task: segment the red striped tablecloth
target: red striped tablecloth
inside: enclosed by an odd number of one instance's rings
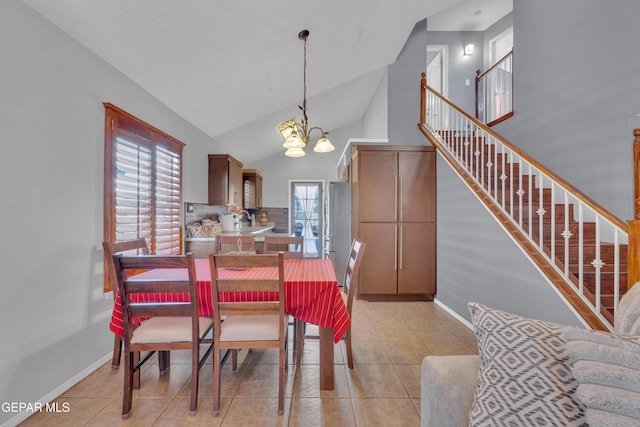
[[[285,290],[285,308],[287,313],[305,322],[333,329],[335,343],[340,340],[350,325],[350,319],[338,287],[334,270],[330,260],[285,260],[284,272]],[[211,274],[208,259],[196,259],[196,274],[198,286],[199,312],[201,316],[212,316]],[[226,301],[257,300],[273,300],[274,294],[256,292],[224,293],[220,298]],[[220,270],[221,277],[258,277],[270,274],[269,268],[256,268],[245,270]],[[110,324],[110,330],[122,337],[123,327],[119,293],[116,298]],[[143,297],[148,300],[165,301],[169,298],[183,301],[188,299],[188,294],[154,294]],[[151,278],[167,277],[170,270],[159,269],[141,273]]]

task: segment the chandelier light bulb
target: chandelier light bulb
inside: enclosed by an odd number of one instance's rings
[[[286,150],[285,155],[289,157],[301,157],[305,155],[305,153],[303,149],[299,147],[297,148],[288,148],[290,149]]]
[[[321,137],[317,142],[314,148],[314,152],[325,153],[330,152],[334,150],[335,148],[327,137]]]
[[[305,145],[303,141],[294,130],[291,133],[286,139],[284,143],[283,142],[283,147],[288,149],[303,148]]]

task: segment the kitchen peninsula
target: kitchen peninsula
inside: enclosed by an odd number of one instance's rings
[[[275,222],[270,222],[265,225],[247,226],[242,227],[239,231],[227,232],[222,232],[216,235],[232,236],[255,235],[256,250],[259,254],[262,249],[262,244],[265,234],[290,235],[287,233],[277,233],[273,232],[275,226]],[[216,236],[212,237],[189,237],[185,238],[185,253],[193,252],[196,258],[206,258],[208,254],[214,251]]]

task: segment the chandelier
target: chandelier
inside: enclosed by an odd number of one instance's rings
[[[321,136],[316,143],[313,151],[323,153],[333,151],[334,147],[326,136],[329,133],[318,127],[309,127],[306,106],[306,45],[309,34],[309,30],[303,30],[298,33],[298,38],[304,41],[304,69],[303,80],[304,84],[303,103],[298,107],[302,110],[303,116],[301,121],[297,122],[293,119],[285,121],[278,126],[279,131],[285,140],[283,147],[287,149],[285,155],[291,157],[301,157],[305,155],[304,149],[310,140],[310,135],[312,131],[316,130],[320,132]]]

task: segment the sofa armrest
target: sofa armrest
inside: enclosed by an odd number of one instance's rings
[[[480,357],[476,355],[465,355],[461,356],[428,356],[423,359],[421,375],[421,427],[462,426],[468,426],[470,412],[476,388],[476,383],[480,365]]]

